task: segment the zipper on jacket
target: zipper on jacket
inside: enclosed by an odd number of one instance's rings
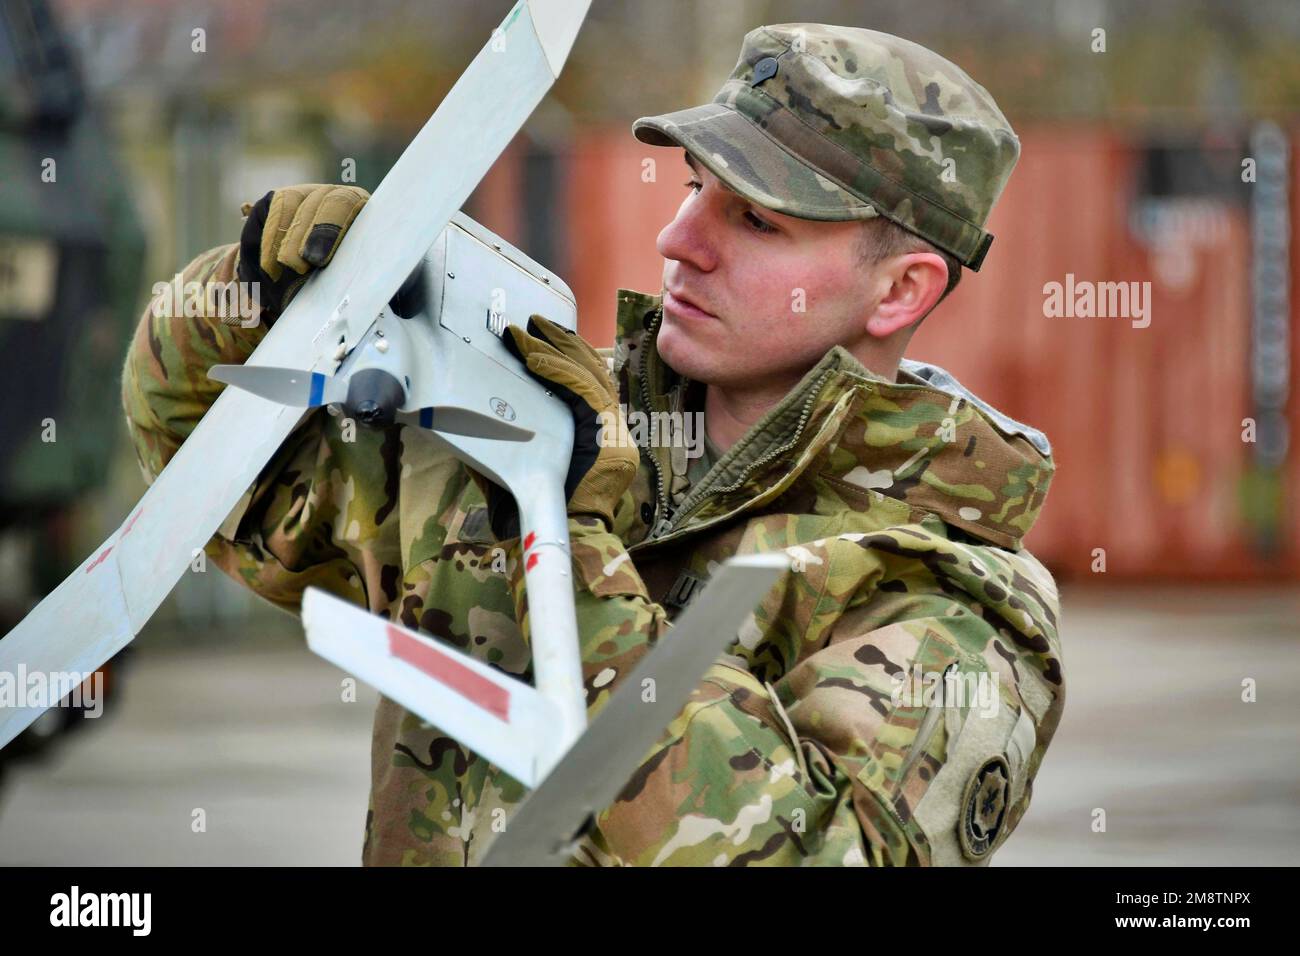
[[[779,448],[771,450],[749,465],[735,481],[723,487],[713,488],[706,482],[693,489],[683,501],[672,524],[677,525],[707,497],[711,495],[733,491],[740,487],[758,468],[787,451],[797,443],[810,416],[812,407],[819,396],[825,382],[836,370],[827,368],[816,381],[803,405],[797,425],[790,439]]]
[[[656,484],[656,506],[649,535],[652,539],[671,524],[668,501],[661,468],[652,448],[647,448],[647,456],[651,462]],[[642,341],[642,351],[639,363],[639,384],[643,410],[651,412],[648,378],[648,359],[651,341],[662,319],[662,305],[655,312],[656,317],[648,329]]]

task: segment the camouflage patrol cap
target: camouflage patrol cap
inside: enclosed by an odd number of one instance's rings
[[[746,34],[736,68],[710,104],[635,120],[633,134],[648,145],[681,146],[732,189],[761,206],[796,217],[817,220],[865,219],[882,214],[978,271],[993,238],[983,227],[1019,156],[1019,141],[988,92],[958,67],[928,49],[898,37],[861,28],[801,23],[762,26]]]

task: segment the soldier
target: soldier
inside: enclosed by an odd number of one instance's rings
[[[988,93],[952,63],[913,43],[866,29],[790,23],[747,33],[736,68],[711,104],[635,121],[641,142],[683,148],[692,179],[678,214],[657,237],[666,268],[659,295],[619,290],[615,347],[597,353],[578,336],[536,319],[504,337],[533,373],[571,403],[577,426],[568,511],[588,713],[593,716],[722,560],[736,554],[783,550],[792,564],[620,793],[581,838],[571,862],[580,865],[984,865],[1025,814],[1033,780],[1060,719],[1064,698],[1054,580],[1021,543],[1041,510],[1054,468],[1047,438],[979,401],[942,370],[901,357],[914,328],[989,251],[985,221],[1019,154],[1018,141]],[[509,494],[436,450],[419,428],[361,429],[319,412],[303,420],[206,548],[210,560],[257,593],[295,614],[307,585],[320,587],[528,680],[528,616],[517,527]],[[259,281],[264,322],[252,329],[211,315],[188,318],[150,307],[126,359],[122,399],[146,478],[163,467],[222,389],[203,374],[212,364],[244,361],[311,270],[326,265],[367,196],[355,187],[304,186],[270,192],[250,208],[240,244],[210,250],[187,267],[185,281]],[[382,697],[374,722],[371,801],[363,852],[365,864],[460,865],[476,863],[526,793],[518,781]],[[704,413],[707,454],[693,462],[680,440],[630,447],[604,439],[595,422],[622,413]]]

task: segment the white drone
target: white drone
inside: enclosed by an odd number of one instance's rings
[[[444,449],[493,479],[516,497],[525,545],[535,687],[530,687],[452,648],[314,588],[306,589],[301,613],[309,646],[500,767],[533,790],[486,855],[485,864],[562,864],[583,827],[613,799],[787,562],[778,554],[729,560],[588,728],[575,617],[564,487],[574,438],[570,410],[529,375],[499,340],[506,323],[522,325],[535,313],[576,331],[576,303],[564,282],[457,210],[549,89],[561,70],[587,12],[590,0],[519,0],[359,213],[328,269],[311,277],[243,366],[214,366],[211,377],[238,387],[225,390],[115,533],[0,642],[0,672],[92,673],[136,636],[305,413],[336,403],[367,424],[383,425],[398,419],[427,428]],[[44,712],[39,705],[0,708],[0,748]],[[641,679],[654,676],[655,702],[641,700]]]

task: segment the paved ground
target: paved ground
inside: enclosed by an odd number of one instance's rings
[[[1019,830],[994,859],[1000,864],[1092,865],[1294,865],[1300,863],[1300,593],[1273,591],[1067,592],[1063,627],[1067,700],[1064,719],[1036,780],[1034,800]],[[1256,680],[1257,702],[1242,703],[1242,680]],[[1092,832],[1093,808],[1105,810],[1105,833]]]
[[[354,865],[359,862],[369,783],[369,729],[377,695],[360,684],[356,702],[342,702],[341,672],[309,651],[287,631],[275,626],[263,647],[242,642],[230,650],[207,641],[202,647],[167,648],[156,638],[132,660],[121,708],[70,739],[47,764],[15,767],[0,794],[0,864],[163,864]],[[206,812],[206,833],[191,829],[196,807]]]
[[[1068,697],[1065,718],[1036,782],[1034,802],[1020,829],[995,859],[998,865],[1300,864],[1300,595],[1275,591],[1067,591],[1064,625]],[[0,864],[353,864],[358,862],[368,783],[369,727],[375,694],[363,687],[355,704],[340,701],[340,673],[305,650],[287,623],[277,623],[262,642],[169,641],[154,634],[136,659],[120,711],[76,737],[47,764],[17,766],[0,796]],[[1258,702],[1241,702],[1241,681],[1249,676],[1258,683]],[[206,833],[191,831],[194,808],[206,811]],[[1092,832],[1095,807],[1105,810],[1105,833]]]

